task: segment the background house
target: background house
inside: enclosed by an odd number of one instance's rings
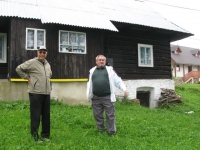
[[[27,83],[16,74],[15,69],[18,65],[27,60],[36,56],[36,50],[41,45],[46,46],[49,51],[47,60],[51,63],[53,73],[52,82],[52,98],[58,99],[71,104],[87,104],[85,93],[86,93],[86,83],[89,73],[89,69],[95,65],[95,57],[99,54],[104,54],[107,58],[109,64],[113,66],[117,73],[121,76],[125,83],[129,92],[129,99],[140,98],[141,104],[150,107],[156,107],[156,101],[160,95],[160,88],[167,88],[174,89],[174,83],[172,79],[171,65],[170,42],[184,38],[192,35],[192,34],[167,20],[144,4],[146,3],[130,0],[67,0],[42,0],[38,1],[32,0],[0,0],[0,19],[1,47],[0,51],[6,55],[1,55],[2,63],[0,61],[0,77],[4,79],[8,78],[8,82],[1,82],[0,100],[11,100],[28,99],[26,91]],[[116,96],[122,96],[121,92],[117,90]]]
[[[199,82],[200,76],[200,49],[199,49],[188,47],[173,45],[171,45],[171,49],[172,67],[173,72],[172,72],[174,77],[178,77],[182,78],[184,82],[191,82],[189,83]]]

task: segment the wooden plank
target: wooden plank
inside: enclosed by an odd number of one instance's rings
[[[16,18],[11,19],[11,34],[10,55],[10,59],[11,77],[18,77],[15,71],[15,67],[23,62],[36,56],[36,51],[29,51],[25,50],[25,31],[26,27],[33,28],[46,29],[46,45],[48,49],[48,54],[47,59],[51,65],[53,73],[53,78],[61,79],[72,78],[87,78],[89,74],[89,69],[96,65],[95,61],[95,57],[100,54],[104,54],[107,58],[113,58],[113,62],[114,68],[122,76],[127,79],[132,79],[136,78],[143,79],[147,79],[166,78],[171,79],[171,67],[170,44],[166,37],[161,37],[158,35],[153,36],[153,33],[149,32],[133,31],[124,31],[124,33],[117,33],[109,31],[105,31],[101,30],[76,27],[63,25],[49,24],[42,24],[40,20],[28,19]],[[59,53],[58,47],[59,47],[58,42],[59,30],[73,31],[82,32],[86,33],[87,54],[79,54]],[[138,67],[138,43],[147,44],[153,45],[154,61],[154,67]]]
[[[131,34],[124,35],[124,34],[117,33],[111,35],[107,34],[109,35],[105,35],[104,44],[104,52],[108,54],[109,58],[113,58],[113,64],[114,68],[116,71],[122,78],[127,79],[160,79],[164,78],[167,79],[171,79],[172,75],[171,74],[171,59],[169,43],[167,40],[162,40],[158,38],[152,38],[151,35],[143,35],[140,33],[138,37],[136,34],[129,35]],[[154,63],[154,67],[138,67],[138,43],[153,45]]]

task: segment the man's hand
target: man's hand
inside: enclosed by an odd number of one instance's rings
[[[28,83],[31,83],[31,78],[28,78]]]
[[[128,96],[128,93],[125,89],[124,94],[125,98],[129,97]]]

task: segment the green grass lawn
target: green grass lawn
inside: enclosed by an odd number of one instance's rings
[[[188,84],[187,85],[177,86],[176,91],[183,99],[184,103],[174,104],[170,104],[168,108],[159,108],[151,109],[140,106],[135,103],[125,101],[123,102],[116,102],[116,114],[117,134],[113,136],[109,136],[106,132],[101,133],[97,131],[93,117],[91,106],[69,106],[65,104],[62,104],[56,101],[52,101],[51,106],[51,141],[38,144],[34,142],[30,135],[29,103],[29,101],[5,102],[0,102],[0,150],[57,150],[61,149],[66,150],[196,150],[200,149],[200,84]],[[188,111],[194,111],[194,114],[187,114]]]

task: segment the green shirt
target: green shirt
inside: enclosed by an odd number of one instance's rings
[[[94,72],[92,76],[93,90],[93,94],[99,97],[102,97],[110,95],[111,91],[110,93],[110,87],[108,75],[107,71],[105,67],[99,68],[97,67]]]

